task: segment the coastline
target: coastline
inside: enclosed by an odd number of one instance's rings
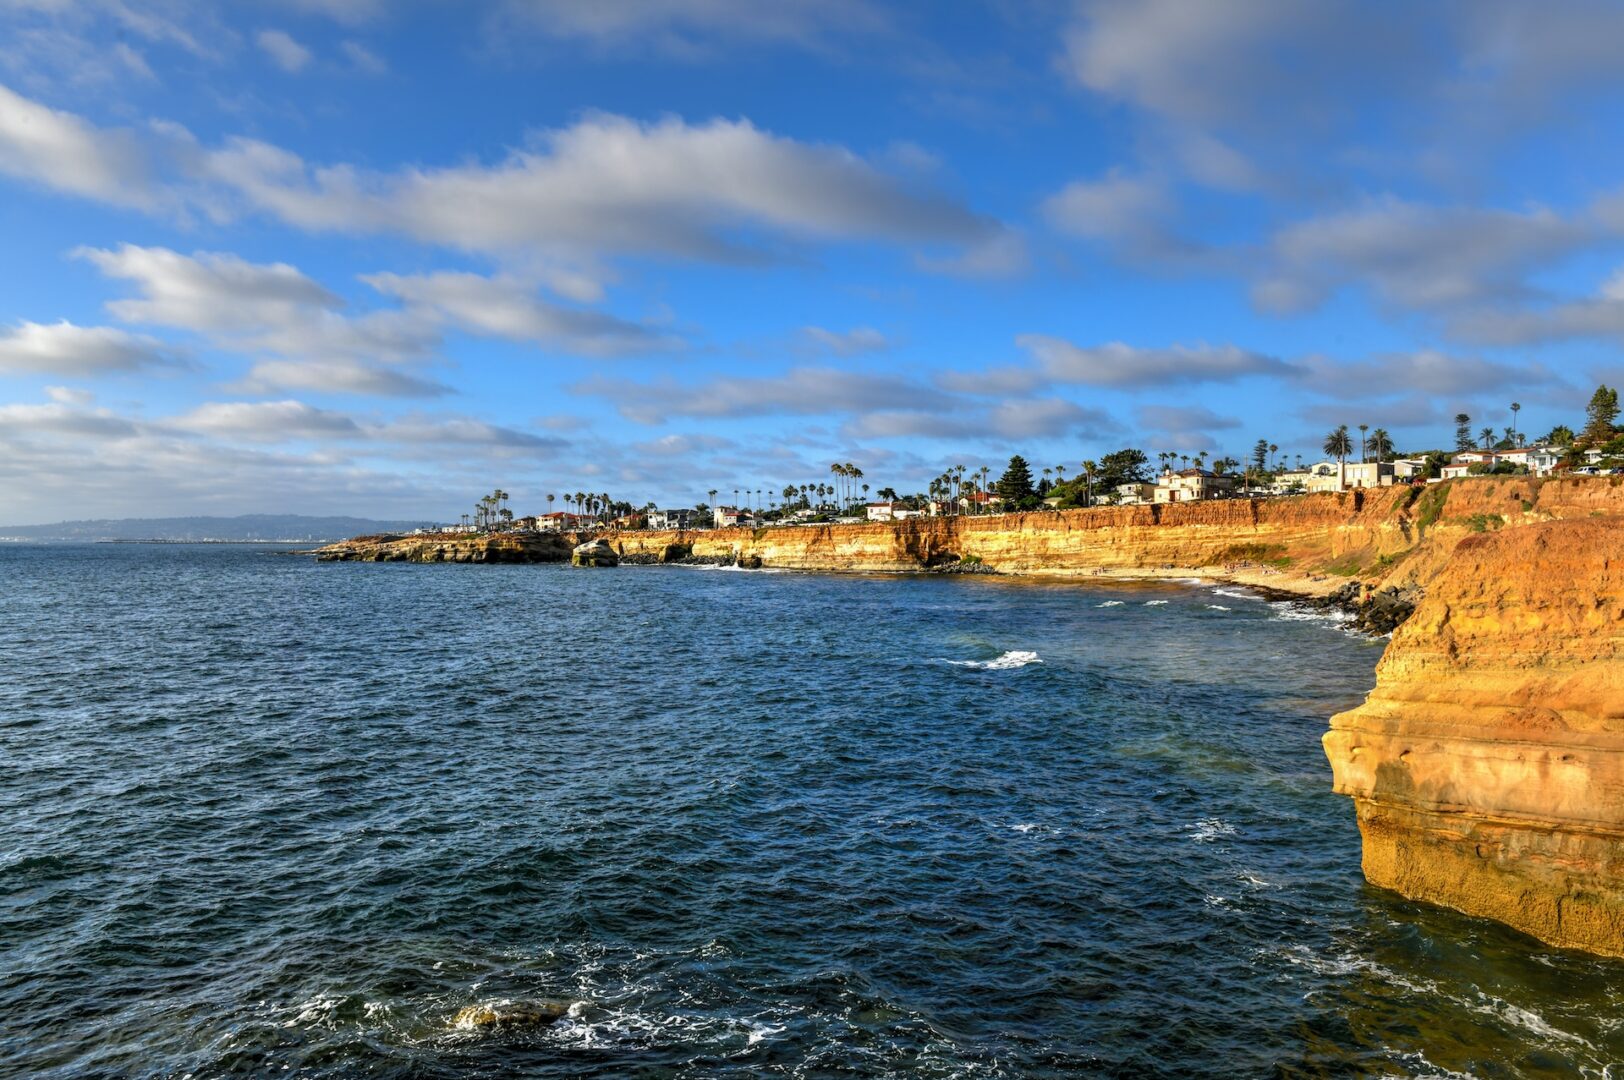
[[[1376,669],[1377,685],[1361,707],[1334,717],[1323,743],[1337,792],[1353,799],[1368,881],[1404,896],[1503,921],[1547,943],[1624,957],[1624,834],[1624,531],[1624,484],[1611,477],[1479,477],[1430,485],[1283,498],[778,528],[356,538],[315,552],[322,561],[563,562],[581,538],[602,539],[624,560],[663,563],[700,561],[774,570],[923,573],[963,567],[1010,576],[1121,583],[1178,579],[1240,586],[1275,598],[1343,608],[1367,631],[1395,631]]]

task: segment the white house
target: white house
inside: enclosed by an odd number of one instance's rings
[[[1159,504],[1194,501],[1214,498],[1233,489],[1234,478],[1200,469],[1188,469],[1177,472],[1167,472],[1158,477],[1153,494],[1153,501]]]
[[[877,522],[903,520],[921,515],[919,511],[901,502],[878,502],[866,504],[867,520]]]
[[[697,523],[698,513],[692,509],[669,509],[665,510],[652,510],[648,512],[648,528],[653,529],[686,529],[694,527]]]
[[[719,506],[713,509],[713,525],[718,528],[731,527],[752,524],[752,518],[749,510],[723,506]]]
[[[1117,485],[1115,489],[1116,495],[1116,501],[1118,505],[1145,505],[1153,502],[1156,489],[1156,485],[1148,482],[1131,482]]]

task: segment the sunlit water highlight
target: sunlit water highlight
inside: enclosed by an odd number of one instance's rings
[[[995,578],[706,573],[685,569],[321,564],[240,547],[8,546],[0,560],[0,1074],[53,1077],[368,1076],[1600,1076],[1624,1054],[1624,966],[1546,949],[1499,927],[1408,904],[1362,885],[1351,805],[1331,794],[1319,740],[1327,716],[1368,690],[1381,644],[1227,588],[1033,583]],[[557,1025],[530,1031],[457,1030],[450,1020],[463,1005],[544,999],[578,1003]]]

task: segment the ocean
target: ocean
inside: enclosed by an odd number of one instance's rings
[[[1411,903],[1363,884],[1352,803],[1334,795],[1319,741],[1328,717],[1368,691],[1382,644],[1286,606],[1211,585],[1060,583],[978,576],[817,575],[700,568],[326,564],[256,546],[0,545],[0,1075],[35,1077],[1002,1077],[1617,1076],[1624,1057],[1624,964],[1553,950],[1496,925]],[[568,1002],[569,1013],[551,1026],[461,1030],[450,1021],[465,1005]]]

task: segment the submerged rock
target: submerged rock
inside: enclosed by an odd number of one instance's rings
[[[547,1026],[568,1015],[571,1003],[556,1001],[526,1002],[471,1005],[460,1010],[452,1020],[452,1027],[463,1030]]]
[[[598,539],[581,544],[572,549],[571,564],[579,567],[619,566],[620,556],[605,540]]]

